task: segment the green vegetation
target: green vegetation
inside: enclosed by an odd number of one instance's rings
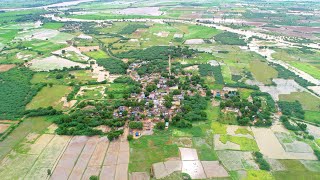
[[[108,59],[98,59],[97,62],[100,66],[102,66],[112,74],[125,74],[126,72],[126,70],[128,67],[129,66],[122,61],[117,59],[111,58]]]
[[[0,89],[0,97],[1,101],[0,106],[0,119],[10,119],[19,117],[23,114],[25,107],[43,86],[44,85],[31,85],[30,81],[33,75],[33,72],[25,68],[15,68],[6,72],[0,73],[1,84]]]
[[[1,142],[0,143],[1,148],[0,149],[0,159],[3,159],[4,156],[16,146],[30,133],[40,133],[44,131],[52,122],[51,122],[54,117],[53,118],[49,117],[34,117],[32,118],[28,118],[23,121],[12,133],[8,135],[6,139],[5,139]]]
[[[238,34],[237,34],[229,32],[225,32],[218,34],[214,36],[215,41],[216,41],[224,45],[232,45],[245,46],[248,44],[242,39],[241,38]]]
[[[227,128],[225,124],[222,124],[218,122],[213,122],[212,124],[213,132],[216,134],[226,134],[227,132]]]
[[[228,135],[221,135],[219,140],[223,143],[225,144],[226,143],[229,141],[233,143],[241,145],[240,146],[240,150],[247,151],[259,151],[259,149],[254,139],[250,139],[245,137],[240,137]]]
[[[224,84],[224,80],[221,72],[221,67],[219,66],[212,66],[208,64],[200,64],[199,67],[199,72],[201,76],[214,76],[215,80],[215,83],[218,84]]]
[[[55,29],[56,30],[62,28],[64,25],[64,23],[52,22],[48,22],[50,23],[45,23],[43,26],[43,28],[50,29]]]
[[[280,160],[281,164],[283,164],[286,169],[285,171],[276,171],[272,173],[276,180],[281,180],[285,179],[287,180],[306,179],[319,179],[320,177],[320,173],[318,172],[313,172],[308,170],[300,161],[296,160]]]
[[[268,64],[260,61],[252,61],[250,64],[250,71],[251,71],[253,75],[256,80],[265,84],[272,84],[272,79],[277,77],[278,75],[277,71],[272,67],[268,66]]]
[[[255,158],[255,160],[258,164],[260,169],[263,170],[270,171],[271,169],[270,164],[263,158],[263,154],[262,154],[259,152],[254,152],[253,154]]]
[[[290,102],[283,101],[279,101],[278,104],[279,104],[279,108],[280,108],[283,114],[283,115],[287,115],[288,116],[300,118],[300,119],[304,119],[304,112],[301,105],[298,101]]]
[[[43,108],[46,107],[52,106],[57,109],[60,110],[62,109],[62,104],[60,101],[62,97],[66,95],[71,91],[71,87],[59,85],[54,85],[56,86],[49,87],[45,87],[40,91],[38,93],[27,106],[26,109],[35,109],[43,107]]]
[[[301,104],[303,109],[305,110],[314,111],[320,111],[320,98],[317,97],[307,92],[292,92],[291,94],[285,95],[280,95],[279,97],[281,101],[286,101],[293,102],[297,101]]]
[[[239,134],[248,135],[246,134],[253,136],[253,135],[252,131],[250,131],[246,128],[238,128],[235,132],[235,134]]]
[[[262,180],[274,180],[274,178],[269,172],[261,170],[248,170],[247,173],[247,178],[246,176],[245,180],[259,180],[257,179]]]
[[[320,114],[320,112],[318,111],[305,111],[305,120],[311,122],[315,123],[320,124],[320,118],[319,120]]]
[[[130,142],[130,147],[132,150],[130,154],[129,172],[141,172],[145,171],[148,172],[153,163],[156,163],[164,161],[168,158],[173,157],[178,157],[179,153],[178,146],[172,143],[170,136],[172,131],[156,131],[154,135],[150,136],[144,136],[136,140]]]
[[[209,39],[221,32],[220,31],[214,28],[199,26],[188,26],[188,30],[186,34],[184,35],[184,39]]]
[[[140,24],[132,24],[128,25],[122,29],[119,33],[120,34],[131,34],[137,30],[137,29],[142,28],[148,28],[148,26]]]
[[[305,80],[299,76],[296,75],[296,74],[285,68],[280,65],[276,64],[273,64],[274,68],[278,71],[278,76],[279,78],[290,79],[294,79],[297,83],[303,87],[312,86],[315,84],[309,82]]]

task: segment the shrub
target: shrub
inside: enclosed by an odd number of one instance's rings
[[[165,123],[163,122],[158,122],[155,127],[156,129],[163,130],[165,129]]]
[[[271,171],[270,170],[271,168],[269,163],[264,159],[262,154],[260,152],[256,152],[254,153],[255,159],[255,160],[258,164],[261,170]]]
[[[127,138],[128,142],[129,141],[133,140],[133,135],[128,135]]]
[[[143,129],[143,123],[141,122],[136,122],[134,121],[129,123],[129,127],[132,129]]]

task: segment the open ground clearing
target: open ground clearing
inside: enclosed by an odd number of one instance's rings
[[[286,152],[277,138],[271,129],[265,128],[256,128],[252,127],[252,129],[255,138],[260,150],[260,152],[269,158],[276,159],[299,159],[312,160],[316,160],[316,158],[312,151],[312,153],[304,153]]]
[[[35,59],[31,61],[28,63],[31,69],[35,71],[48,71],[58,69],[63,69],[64,67],[68,68],[78,66],[82,68],[84,68],[88,66],[89,65],[74,62],[66,59],[55,56],[51,56],[46,58],[40,59]]]
[[[277,101],[279,100],[279,96],[282,95],[289,94],[295,92],[304,91],[304,89],[293,80],[277,79],[273,79],[273,82],[277,85],[275,86],[262,86],[260,85],[259,87],[262,92],[266,92],[270,94],[275,101]]]
[[[4,64],[2,65],[0,65],[0,72],[5,72],[15,67],[17,65],[13,64],[6,64],[8,65]]]
[[[129,156],[129,145],[126,140],[120,141],[121,140],[109,143],[106,137],[93,137],[77,136],[73,137],[50,134],[31,134],[18,145],[19,149],[13,150],[1,161],[1,169],[0,173],[4,179],[10,179],[23,177],[26,179],[45,179],[49,178],[47,174],[49,168],[52,172],[50,179],[89,179],[89,177],[93,175],[100,176],[100,179],[110,180],[111,179],[128,179],[127,168],[128,170]]]
[[[152,166],[152,171],[154,175],[155,178],[158,179],[164,178],[169,176],[175,172],[179,171],[180,172],[186,173],[190,175],[192,179],[218,178],[229,177],[228,173],[221,164],[217,161],[200,161],[198,158],[197,151],[196,149],[184,148],[179,148],[180,152],[180,159],[172,160],[170,160],[163,162],[154,163]]]

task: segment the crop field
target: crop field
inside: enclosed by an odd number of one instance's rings
[[[277,71],[273,68],[267,65],[267,64],[260,61],[252,61],[250,64],[250,68],[249,68],[253,75],[255,79],[264,84],[270,84],[272,83],[272,79],[277,77],[278,75]]]
[[[306,92],[294,92],[288,95],[280,95],[280,100],[282,100],[292,102],[297,100],[298,101],[301,103],[304,110],[317,111],[319,111],[320,103],[320,99]]]
[[[101,50],[97,50],[99,51],[95,51],[87,52],[84,54],[94,59],[102,59],[109,58],[109,55],[105,52]]]
[[[92,180],[132,180],[165,179],[172,180],[195,179],[270,180],[320,180],[320,99],[318,91],[320,87],[320,27],[320,16],[314,11],[320,9],[320,4],[312,1],[250,1],[250,5],[244,1],[238,0],[211,1],[177,0],[164,1],[144,0],[127,1],[69,0],[44,0],[40,1],[4,0],[0,8],[0,179],[9,180],[13,179]]]
[[[56,23],[52,22],[54,23],[45,23],[43,26],[43,28],[48,29],[52,29],[56,30],[62,27],[63,27],[64,23]]]
[[[45,87],[40,91],[38,93],[26,107],[26,109],[36,109],[42,107],[47,107],[51,106],[59,110],[63,109],[62,104],[60,101],[62,97],[66,96],[67,94],[71,92],[72,88],[72,87],[65,86],[59,85],[55,85],[51,87]]]

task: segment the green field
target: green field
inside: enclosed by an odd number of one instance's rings
[[[305,111],[305,120],[311,122],[315,123],[320,124],[320,111]]]
[[[229,141],[236,144],[240,145],[240,150],[245,151],[259,151],[259,149],[254,139],[250,139],[245,137],[241,137],[226,135],[221,135],[220,137],[220,141],[225,144],[226,143]]]
[[[288,95],[280,95],[279,98],[280,100],[292,102],[296,100],[300,102],[304,110],[315,111],[320,111],[320,99],[311,94],[307,92],[294,92]]]
[[[94,51],[83,53],[86,55],[94,59],[102,59],[109,58],[109,55],[105,52],[101,50],[97,50],[99,51]]]
[[[44,28],[49,29],[55,29],[55,30],[59,29],[64,26],[64,23],[52,22],[48,23],[45,23],[43,26]]]
[[[320,173],[318,172],[313,172],[308,170],[302,163],[297,160],[280,160],[281,164],[283,164],[287,170],[286,171],[282,171],[274,172],[272,173],[276,180],[284,180],[282,179],[291,180],[301,180],[299,179],[308,180],[313,180],[320,179]]]
[[[188,33],[185,34],[184,39],[207,39],[211,38],[216,35],[220,33],[221,31],[216,29],[207,27],[199,26],[188,26]]]
[[[2,159],[10,150],[16,146],[30,133],[42,133],[51,123],[50,118],[46,117],[36,117],[34,118],[28,118],[23,121],[4,141],[0,142],[0,147],[1,145],[0,152],[0,159]]]
[[[40,91],[38,93],[26,107],[26,109],[36,109],[42,107],[47,107],[51,106],[55,108],[56,109],[60,110],[64,107],[62,107],[63,103],[60,102],[61,98],[64,96],[65,96],[72,91],[72,88],[67,86],[59,85],[55,85],[51,87],[45,87]]]
[[[267,65],[268,64],[260,61],[252,61],[250,64],[250,68],[249,68],[253,75],[256,80],[265,84],[270,84],[272,83],[272,79],[277,77],[278,76],[278,72],[273,68]]]
[[[179,153],[178,146],[172,143],[170,135],[171,135],[171,131],[163,131],[159,132],[155,132],[155,134],[151,136],[144,136],[136,140],[130,142],[130,155],[129,172],[149,172],[152,165],[154,163],[165,161],[167,158],[174,157],[179,157]]]

